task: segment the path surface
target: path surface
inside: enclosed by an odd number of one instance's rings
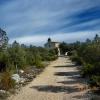
[[[56,61],[51,62],[51,64],[47,67],[46,68],[40,75],[29,84],[27,86],[23,87],[19,93],[15,95],[13,95],[8,99],[11,100],[90,100],[86,98],[89,97],[86,94],[87,91],[85,90],[81,90],[82,85],[83,87],[83,81],[84,83],[83,79],[80,79],[79,77],[79,73],[77,69],[77,68],[78,67],[73,64],[72,63],[68,58],[63,57],[59,57]]]

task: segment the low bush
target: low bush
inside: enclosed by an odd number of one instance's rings
[[[95,86],[100,87],[100,76],[94,75],[92,75],[89,82],[91,85],[91,86]]]

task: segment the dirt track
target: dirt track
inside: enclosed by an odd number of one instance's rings
[[[86,95],[87,90],[84,90],[84,80],[79,77],[79,73],[77,69],[77,65],[76,67],[68,58],[63,57],[59,57],[56,61],[52,62],[51,63],[39,76],[29,84],[27,86],[23,87],[21,91],[17,94],[16,95],[12,95],[9,99],[10,100],[89,100],[88,95]]]

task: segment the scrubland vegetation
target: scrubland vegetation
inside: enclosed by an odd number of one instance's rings
[[[71,60],[75,62],[77,65],[81,65],[80,70],[82,77],[83,77],[87,78],[88,82],[90,85],[91,86],[95,86],[99,88],[100,88],[100,37],[97,35],[96,35],[93,40],[88,39],[84,42],[81,42],[77,41],[76,43],[68,44],[64,43],[64,42],[60,45],[61,51],[64,54],[67,50],[69,57],[70,55]]]
[[[15,83],[13,79],[11,79],[11,75],[15,73],[18,73],[18,69],[19,71],[20,69],[24,70],[30,66],[34,66],[38,69],[41,69],[45,67],[44,63],[42,62],[47,61],[51,61],[56,59],[57,58],[57,54],[56,50],[48,50],[42,47],[38,47],[30,45],[31,46],[25,46],[27,45],[17,43],[16,41],[11,44],[8,44],[8,38],[6,32],[1,29],[0,30],[0,89],[7,90],[8,90],[14,87]]]
[[[33,66],[35,66],[35,69],[33,70],[42,69],[45,67],[45,66],[43,62],[47,61],[51,61],[57,59],[57,50],[55,49],[49,50],[45,48],[41,47],[37,47],[32,45],[28,46],[23,44],[20,44],[15,41],[11,44],[8,44],[8,40],[9,40],[7,36],[6,32],[1,29],[0,30],[0,90],[7,90],[7,91],[11,89],[11,88],[15,88],[16,82],[11,77],[11,75],[17,73],[19,74],[19,70],[21,69],[27,72],[28,74],[28,71],[31,72],[30,68]],[[67,51],[70,58],[70,59],[78,65],[80,65],[80,67],[79,69],[82,77],[86,78],[91,87],[94,86],[100,88],[100,38],[97,34],[92,40],[88,39],[84,42],[80,42],[78,41],[74,43],[68,44],[64,42],[60,44],[60,49],[62,54],[65,54]]]

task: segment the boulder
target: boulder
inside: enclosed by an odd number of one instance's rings
[[[15,80],[16,83],[19,83],[20,82],[20,78],[19,74],[13,74],[11,78],[14,80]]]
[[[24,70],[19,70],[19,73],[23,74],[24,72]]]

